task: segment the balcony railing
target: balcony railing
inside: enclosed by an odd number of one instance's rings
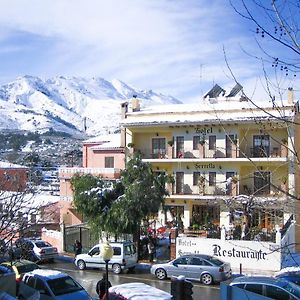
[[[185,148],[181,151],[176,150],[176,148],[168,146],[166,149],[155,149],[155,150],[147,148],[135,149],[135,151],[139,151],[141,154],[143,159],[191,159],[214,158],[243,158],[247,157],[252,158],[266,157],[270,158],[281,157],[287,157],[287,148],[283,146],[282,148],[276,147],[269,147],[265,148],[257,147],[250,147],[238,149],[237,145],[233,145],[232,148],[222,148],[220,147],[212,150],[208,148],[208,145],[199,145],[199,149]]]
[[[255,190],[253,186],[249,186],[242,183],[231,183],[230,185],[210,186],[207,185],[203,186],[197,186],[185,184],[177,185],[168,184],[167,189],[170,195],[189,195],[212,196],[214,195],[219,196],[236,196],[240,194],[249,195],[269,197],[280,197],[284,196],[287,189],[287,184],[280,184],[282,185],[277,187],[273,185],[268,191],[256,188]]]
[[[67,167],[65,168],[59,168],[59,178],[70,178],[75,174],[80,173],[78,174],[83,174],[102,175],[103,177],[114,178],[118,178],[120,175],[120,169],[116,168],[87,168],[79,167],[81,168],[75,167]]]

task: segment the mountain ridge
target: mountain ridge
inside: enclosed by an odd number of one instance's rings
[[[22,77],[18,77],[15,81],[0,86],[0,130],[10,129],[31,131],[34,132],[45,132],[49,130],[60,131],[72,134],[79,134],[84,131],[84,126],[86,126],[86,134],[90,136],[115,132],[119,130],[119,123],[121,119],[120,104],[131,99],[134,95],[141,100],[143,107],[162,104],[178,104],[182,102],[171,96],[157,93],[152,90],[139,90],[117,79],[108,81],[100,77],[87,78],[83,77],[69,77],[59,76],[43,80],[37,76],[26,75]]]

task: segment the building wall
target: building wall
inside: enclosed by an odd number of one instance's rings
[[[27,186],[28,176],[28,169],[26,168],[0,168],[0,190],[11,191],[23,191],[25,190]]]
[[[207,211],[212,210],[219,211],[219,225],[230,226],[229,208],[224,203],[235,198],[240,195],[251,196],[256,188],[254,184],[254,172],[257,178],[258,174],[270,172],[270,191],[254,197],[256,202],[262,201],[262,205],[270,212],[260,216],[260,226],[270,229],[276,225],[282,226],[291,215],[297,213],[292,201],[287,206],[285,201],[289,200],[285,192],[295,194],[297,189],[293,166],[294,155],[292,151],[287,151],[284,140],[289,141],[288,147],[292,147],[290,138],[297,135],[293,125],[278,121],[271,122],[265,118],[265,111],[248,111],[251,118],[244,122],[234,118],[246,115],[247,111],[243,109],[238,114],[237,110],[232,111],[232,117],[229,121],[221,119],[225,111],[219,112],[210,112],[221,118],[211,122],[204,120],[203,113],[199,111],[199,124],[190,124],[190,119],[196,120],[197,111],[190,114],[182,112],[167,113],[163,117],[158,111],[156,115],[150,112],[128,113],[124,123],[126,130],[125,141],[133,143],[133,151],[141,152],[143,160],[152,164],[154,171],[163,172],[174,176],[176,181],[176,173],[183,172],[183,188],[179,193],[176,184],[170,189],[170,195],[166,200],[165,205],[176,209],[181,214],[184,227],[187,228],[193,224],[193,209],[198,206],[199,214],[205,215]],[[269,150],[263,155],[258,152],[259,148],[254,142],[254,136],[264,136],[269,136]],[[205,178],[204,190],[201,194],[199,185],[193,185],[193,172],[200,172]],[[232,189],[228,195],[228,184],[226,176],[226,172],[232,172],[238,179],[236,185],[230,184]],[[193,150],[193,136],[204,136],[205,144]],[[165,139],[161,151],[153,150],[153,139]],[[216,186],[209,186],[209,175],[212,171],[216,173]],[[216,136],[215,149],[209,149],[209,136]],[[177,142],[178,137],[184,137],[183,149],[178,149]],[[282,211],[281,216],[267,219],[274,210],[277,215],[277,209]],[[293,106],[286,108],[288,116],[293,110]],[[229,135],[235,139],[226,143],[226,137]],[[161,222],[164,217],[164,213],[160,211],[159,216]],[[156,125],[164,121],[171,121],[166,125]],[[175,143],[172,147],[167,144],[171,140]],[[177,120],[177,124],[172,125],[171,119]],[[295,137],[295,143],[299,148],[299,141]],[[271,107],[267,112],[274,113]],[[252,117],[257,115],[260,121]],[[143,118],[148,121],[143,123]]]

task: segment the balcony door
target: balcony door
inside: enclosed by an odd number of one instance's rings
[[[176,194],[183,194],[184,192],[184,172],[176,172]]]
[[[229,184],[227,184],[226,189],[226,195],[232,195],[232,182]],[[232,179],[235,175],[235,172],[226,172],[226,180],[231,177]]]
[[[166,153],[166,142],[165,138],[153,138],[152,141],[152,154],[153,158],[164,158]]]
[[[227,158],[231,158],[232,156],[232,143],[234,142],[232,142],[234,139],[234,135],[226,135],[226,156]]]
[[[183,136],[180,136],[176,137],[176,157],[179,158],[183,158],[184,156],[184,138]]]
[[[255,172],[254,175],[254,194],[259,195],[265,195],[270,194],[270,172]]]
[[[253,157],[268,157],[270,154],[270,139],[269,135],[254,135],[253,138]]]

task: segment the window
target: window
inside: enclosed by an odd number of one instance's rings
[[[43,295],[48,295],[49,297],[49,293],[48,290],[45,285],[43,281],[39,278],[36,278],[36,289],[40,291]]]
[[[173,264],[183,265],[187,265],[188,263],[188,258],[186,257],[181,257],[183,258],[179,258],[173,262],[175,263]]]
[[[245,290],[258,294],[262,295],[263,293],[263,285],[259,284],[246,284],[245,289]]]
[[[95,255],[99,255],[100,253],[99,247],[96,247],[92,249],[89,253],[91,256]]]
[[[270,194],[270,172],[255,172],[254,175],[254,190],[255,194],[260,195]]]
[[[287,292],[280,288],[275,286],[266,286],[266,296],[272,299],[283,300],[290,299],[288,292]]]
[[[105,157],[105,168],[114,168],[114,157]]]
[[[201,136],[194,136],[193,139],[193,150],[198,150],[199,149],[200,137]]]
[[[121,248],[119,247],[113,247],[113,255],[121,255]],[[126,253],[126,248],[125,251]]]
[[[253,157],[266,157],[270,155],[270,144],[269,135],[257,135],[253,136],[253,148],[254,146],[253,153]]]
[[[212,135],[210,136],[209,137],[209,150],[216,150],[216,136]]]
[[[153,138],[152,141],[152,150],[153,158],[157,158],[164,157],[166,153],[166,143],[165,138]]]
[[[216,184],[216,172],[209,172],[209,186],[215,186]]]
[[[193,185],[196,186],[199,184],[200,172],[193,172]]]
[[[202,265],[202,261],[203,262],[201,259],[193,257],[190,262],[191,265]]]

